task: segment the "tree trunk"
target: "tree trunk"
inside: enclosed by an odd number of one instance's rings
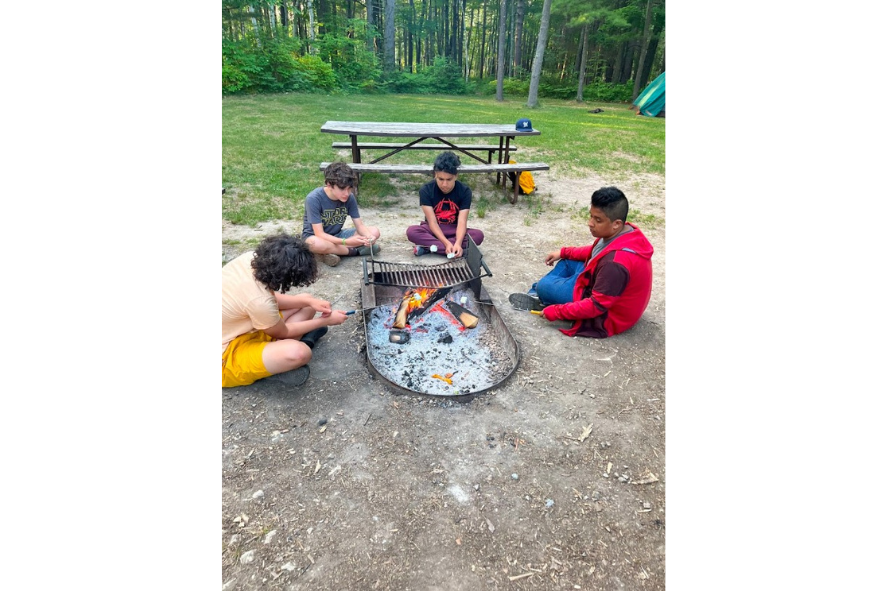
[[[467,38],[464,50],[467,53],[463,70],[465,83],[467,83],[469,79],[471,66],[473,59],[473,53],[472,38],[475,10],[472,9],[470,13],[470,20],[468,26]]]
[[[622,70],[621,77],[621,82],[626,83],[629,79],[630,81],[633,68],[633,58],[635,51],[635,42],[630,40],[627,44],[623,61],[621,65]]]
[[[544,0],[543,10],[535,56],[533,62],[530,83],[529,95],[527,103],[527,107],[534,108],[538,106],[538,93],[546,44],[548,37],[550,21],[551,4],[552,0]]]
[[[515,12],[514,42],[513,63],[514,73],[517,77],[521,77],[522,67],[522,62],[523,23],[525,16],[525,0],[517,0]]]
[[[479,79],[482,80],[484,76],[484,68],[486,56],[485,57],[486,43],[486,28],[487,20],[486,16],[487,0],[483,0],[482,8],[481,33],[479,64]]]
[[[507,4],[507,0],[500,0],[499,31],[498,46],[497,69],[496,101],[503,101],[503,85],[504,71],[506,24]],[[551,0],[545,0],[547,4]]]
[[[465,43],[465,19],[467,8],[467,0],[462,0],[461,12],[462,16],[459,23],[458,53],[458,62],[460,66],[463,66],[465,61],[465,52],[467,51],[467,47]]]
[[[585,83],[587,61],[588,29],[588,25],[586,22],[582,29],[580,46],[581,44],[581,51],[580,49],[581,58],[578,76],[578,87],[576,100],[579,102],[583,102],[583,90]]]
[[[406,39],[407,63],[407,71],[411,74],[414,70],[414,42],[415,16],[415,9],[414,0],[409,0],[409,5],[410,9],[408,15],[408,23],[406,31],[404,31]]]
[[[416,70],[418,70],[422,64],[422,46],[424,34],[424,25],[426,12],[427,2],[422,2],[422,10],[419,21],[417,37],[415,41],[415,58]]]
[[[260,30],[256,19],[254,15],[255,11],[252,5],[248,5],[248,11],[251,16],[251,20],[256,40],[257,47],[262,48]]]
[[[394,15],[395,7],[394,0],[385,0],[385,11],[384,60],[384,68],[386,72],[390,73],[394,71],[395,47],[395,22]]]
[[[658,38],[653,36],[650,41],[649,48],[648,47],[646,58],[642,66],[641,75],[641,88],[645,88],[651,78],[650,73],[652,69],[654,59],[658,44]]]
[[[366,28],[366,42],[367,50],[373,53],[377,53],[375,42],[376,19],[375,12],[374,0],[366,0],[366,19],[367,23]]]
[[[652,0],[647,0],[647,5],[644,29],[641,44],[641,50],[637,65],[632,96],[632,100],[636,99],[640,92],[642,77],[642,72],[649,42],[650,29],[652,16]]]
[[[314,21],[313,0],[307,0],[307,7],[309,23],[309,38],[311,43],[313,43],[315,39],[314,25]]]

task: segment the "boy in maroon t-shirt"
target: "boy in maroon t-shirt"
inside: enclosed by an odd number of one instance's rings
[[[468,228],[467,223],[472,197],[471,189],[457,179],[460,160],[455,153],[447,151],[438,155],[434,163],[434,180],[422,186],[419,192],[421,208],[426,219],[419,224],[408,226],[406,233],[407,239],[415,245],[413,252],[415,256],[420,256],[433,252],[445,253],[449,258],[462,256],[468,233],[477,245],[482,243],[484,235],[481,230]]]

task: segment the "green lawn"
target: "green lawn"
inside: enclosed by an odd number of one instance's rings
[[[611,176],[648,173],[665,175],[665,119],[637,116],[627,105],[544,100],[540,109],[526,109],[525,98],[497,102],[491,97],[400,95],[327,96],[314,94],[283,94],[223,98],[223,131],[222,184],[229,191],[223,196],[222,217],[234,223],[251,225],[267,220],[301,218],[303,201],[308,192],[324,183],[318,163],[342,158],[330,147],[333,141],[347,141],[347,136],[320,133],[320,127],[328,120],[442,122],[459,123],[515,123],[520,117],[529,117],[541,134],[517,143],[516,160],[547,162],[555,173],[578,178],[588,170]],[[385,197],[395,192],[389,175],[365,174],[361,182],[360,203],[385,206]],[[413,162],[420,157],[432,163],[435,152],[413,151],[400,153],[389,162]],[[426,180],[418,175],[403,175],[415,179],[416,187]],[[367,141],[391,141],[391,138],[360,138]],[[600,107],[604,113],[592,114],[587,111]]]

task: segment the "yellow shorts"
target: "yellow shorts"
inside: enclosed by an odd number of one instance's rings
[[[260,379],[273,375],[266,370],[262,359],[263,349],[267,343],[277,340],[261,331],[252,332],[240,336],[231,341],[222,356],[222,388],[248,385]]]

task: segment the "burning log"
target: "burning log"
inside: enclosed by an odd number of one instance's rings
[[[475,315],[470,311],[454,301],[447,301],[446,304],[449,309],[458,320],[467,328],[475,328],[479,322],[479,317]]]
[[[449,293],[452,287],[443,289],[421,288],[416,290],[412,289],[407,289],[399,306],[395,315],[394,328],[401,329],[405,328],[410,321],[430,308],[438,301]]]

